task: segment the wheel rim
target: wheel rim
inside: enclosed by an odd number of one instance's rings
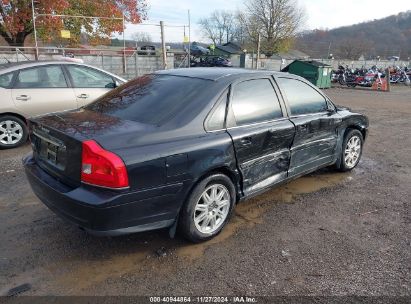
[[[348,141],[345,148],[344,158],[345,164],[347,168],[351,168],[355,167],[359,160],[361,152],[361,140],[359,136],[353,135]]]
[[[226,219],[229,213],[230,207],[230,202],[231,198],[229,192],[225,186],[220,184],[213,184],[205,189],[196,204],[193,217],[195,225],[198,231],[205,234],[209,234],[214,232],[218,230],[222,225]]]
[[[4,144],[5,145],[12,145],[17,143],[22,139],[23,135],[23,128],[20,124],[15,121],[11,120],[6,120],[4,121],[0,121],[0,143]]]

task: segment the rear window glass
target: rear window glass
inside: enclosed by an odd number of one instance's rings
[[[166,75],[147,75],[130,81],[118,88],[111,91],[95,102],[85,107],[86,109],[106,114],[128,120],[136,121],[142,123],[156,125],[161,125],[179,117],[185,117],[191,115],[193,111],[199,111],[203,106],[197,102],[202,92],[210,88],[206,85],[211,81],[201,79]]]
[[[210,114],[207,120],[206,124],[206,128],[208,131],[219,130],[223,129],[224,127],[225,118],[227,103],[228,94],[228,90],[226,90],[220,97],[217,102],[216,105]]]

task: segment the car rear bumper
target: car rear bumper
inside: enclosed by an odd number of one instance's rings
[[[183,183],[179,183],[148,190],[135,192],[127,191],[119,192],[85,185],[75,188],[71,188],[54,178],[38,166],[30,154],[23,159],[26,175],[35,194],[46,206],[58,215],[93,234],[103,236],[111,236],[170,227],[175,221],[184,196],[183,191]]]

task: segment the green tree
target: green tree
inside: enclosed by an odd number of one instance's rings
[[[39,37],[45,40],[51,40],[58,36],[60,30],[65,29],[73,33],[71,40],[72,43],[78,43],[80,39],[80,34],[83,30],[91,39],[90,43],[97,43],[103,39],[108,39],[111,33],[123,31],[122,20],[95,18],[74,18],[60,17],[55,15],[66,15],[110,17],[122,18],[123,14],[126,22],[137,23],[144,19],[147,7],[145,0],[47,0],[34,0],[36,15],[43,14],[49,14],[49,16],[40,16],[35,19]],[[32,0],[0,0],[0,34],[6,41],[9,45],[22,46],[26,37],[33,33]]]

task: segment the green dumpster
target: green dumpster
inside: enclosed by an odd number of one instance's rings
[[[288,72],[293,74],[298,75],[306,79],[315,85],[320,88],[331,88],[331,78],[332,68],[330,65],[320,62],[312,60],[307,61],[299,60],[295,60],[287,66],[280,71],[284,72]]]

